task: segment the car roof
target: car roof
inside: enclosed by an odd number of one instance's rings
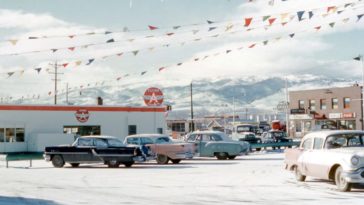
[[[86,136],[82,136],[78,138],[92,138],[107,139],[118,139],[118,138],[113,136],[99,135],[90,135]]]
[[[321,131],[317,131],[311,132],[305,135],[304,138],[314,137],[325,138],[328,136],[338,134],[364,134],[364,131],[360,130],[325,130]]]
[[[165,134],[137,134],[133,135],[130,135],[125,138],[135,137],[139,137],[143,138],[144,137],[155,138],[164,137],[168,137],[169,139],[169,136]]]

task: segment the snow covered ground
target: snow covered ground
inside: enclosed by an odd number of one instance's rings
[[[42,161],[33,161],[33,168],[26,168],[30,163],[26,161],[10,162],[10,168],[5,168],[5,162],[0,162],[0,204],[44,204],[48,205],[59,204],[201,204],[316,204],[364,204],[364,186],[355,187],[350,193],[342,193],[335,190],[335,185],[331,182],[309,178],[306,183],[297,183],[292,173],[284,170],[283,163],[283,153],[266,153],[262,152],[239,157],[235,160],[220,161],[210,158],[202,158],[195,160],[182,161],[179,165],[159,165],[152,163],[135,165],[131,168],[123,168],[111,169],[101,165],[84,165],[79,168],[72,168],[67,165],[64,169],[53,168],[50,163]]]

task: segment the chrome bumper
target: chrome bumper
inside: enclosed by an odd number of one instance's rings
[[[175,158],[180,159],[192,159],[194,155],[191,153],[178,153],[180,154],[176,154],[175,157]]]
[[[137,156],[133,157],[133,160],[136,162],[143,162],[151,160],[153,160],[156,158],[154,156],[150,156],[146,157],[142,156]]]
[[[352,183],[364,183],[364,167],[360,168],[354,171],[348,171],[343,173],[343,176],[347,182]]]
[[[44,157],[45,161],[51,161],[51,156],[47,154],[43,154],[43,159]]]

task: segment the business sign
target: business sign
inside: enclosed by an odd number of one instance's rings
[[[329,117],[328,115],[329,119],[334,119],[341,118],[341,113],[329,113]]]
[[[309,120],[313,119],[312,115],[304,114],[300,114],[296,115],[291,115],[288,117],[292,120]]]
[[[292,114],[305,114],[306,113],[305,109],[291,109],[290,112]]]
[[[152,87],[146,90],[143,97],[144,101],[147,106],[158,106],[162,105],[164,98],[162,91],[158,88]]]
[[[342,118],[355,118],[355,113],[342,113]]]
[[[90,115],[87,109],[80,109],[76,111],[75,116],[78,121],[82,123],[84,123],[88,121]]]

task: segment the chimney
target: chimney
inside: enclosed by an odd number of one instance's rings
[[[103,99],[101,97],[97,97],[97,105],[103,105]]]

